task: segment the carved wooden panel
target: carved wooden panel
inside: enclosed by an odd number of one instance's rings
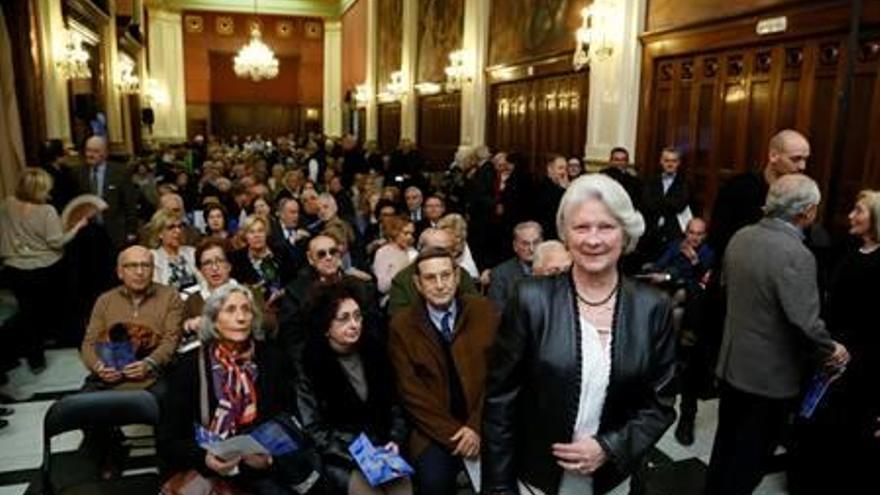
[[[588,80],[587,72],[582,72],[506,83],[496,84],[491,87],[488,116],[489,122],[488,139],[493,149],[521,151],[525,153],[531,173],[540,170],[545,160],[552,154],[581,157],[584,151],[587,120]]]
[[[461,112],[461,98],[459,93],[450,93],[419,97],[418,114],[418,136],[417,143],[425,161],[427,168],[434,170],[444,170],[453,159],[456,150],[460,142]]]
[[[400,103],[395,102],[391,103],[383,103],[378,106],[378,136],[379,144],[383,152],[389,153],[395,149],[400,141],[401,125],[401,107]]]

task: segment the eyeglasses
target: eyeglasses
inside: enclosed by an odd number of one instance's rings
[[[202,261],[201,266],[210,268],[215,269],[222,267],[228,264],[228,261],[225,259],[217,258],[206,260],[207,261]]]
[[[317,259],[321,260],[327,257],[334,257],[339,256],[340,252],[338,248],[332,248],[328,249],[322,249],[315,252]]]
[[[178,223],[167,224],[165,228],[166,230],[181,229],[184,227],[184,223],[176,222]]]
[[[154,265],[148,262],[130,262],[122,264],[122,268],[127,271],[135,271],[139,270],[147,271],[152,269]]]
[[[353,321],[357,323],[362,322],[363,318],[361,311],[355,311],[351,313],[344,313],[340,315],[333,318],[333,323],[340,325],[345,325]]]

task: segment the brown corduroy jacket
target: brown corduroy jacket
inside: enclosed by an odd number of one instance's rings
[[[451,352],[460,379],[468,414],[467,424],[463,424],[452,415],[447,365],[439,334],[430,320],[424,300],[399,313],[391,320],[388,345],[390,358],[395,369],[396,378],[402,404],[414,422],[409,444],[411,456],[417,456],[433,441],[453,451],[456,444],[449,439],[463,426],[467,426],[476,432],[480,432],[482,411],[489,354],[500,320],[497,310],[489,300],[481,296],[462,296],[458,301],[458,309]]]

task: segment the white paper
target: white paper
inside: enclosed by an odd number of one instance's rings
[[[227,460],[246,455],[257,454],[268,454],[268,451],[259,443],[255,439],[248,435],[239,435],[227,439],[221,442],[205,445],[206,450],[223,459]]]
[[[468,458],[462,458],[469,478],[473,488],[478,494],[480,490],[481,480],[481,466],[479,458],[470,459]]]

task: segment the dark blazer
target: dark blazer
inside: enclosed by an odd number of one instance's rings
[[[229,255],[229,259],[231,266],[231,276],[239,282],[246,285],[259,285],[262,281],[262,277],[254,267],[250,260],[247,247],[233,251]],[[290,257],[282,253],[276,253],[273,249],[273,256],[278,264],[280,279],[280,287],[283,287],[293,279],[296,273],[296,266]]]
[[[489,351],[499,324],[499,315],[491,302],[481,296],[464,296],[458,299],[459,307],[450,351],[459,377],[468,419],[464,424],[453,416],[449,378],[450,372],[438,331],[431,322],[424,302],[412,306],[394,317],[390,324],[388,350],[396,375],[401,401],[413,425],[409,446],[411,456],[418,457],[432,442],[453,451],[456,444],[449,439],[464,425],[480,433]]]
[[[482,458],[482,493],[518,493],[516,480],[520,479],[548,493],[556,493],[563,473],[551,451],[552,443],[571,443],[580,397],[580,341],[579,322],[570,271],[556,276],[527,278],[518,284],[514,299],[508,303],[491,360],[483,419]],[[609,460],[595,473],[596,493],[612,488],[637,466],[639,461],[659,439],[674,419],[675,338],[671,325],[671,302],[661,291],[623,278],[615,309],[610,379],[597,438]]]
[[[651,176],[643,184],[642,210],[648,232],[658,236],[661,248],[668,242],[683,235],[682,229],[676,216],[689,206],[690,194],[688,186],[683,174],[680,170],[676,175],[671,185],[664,195],[661,174]],[[662,228],[656,227],[660,218],[664,218],[664,224]]]
[[[136,240],[138,234],[137,203],[137,193],[131,178],[131,173],[125,165],[108,161],[106,165],[103,187],[100,196],[108,203],[108,208],[102,215],[105,228],[115,248],[119,249],[125,245],[128,235]],[[92,168],[84,164],[77,169],[76,178],[80,194],[91,194],[90,183],[90,175]]]
[[[529,276],[524,272],[523,267],[518,258],[514,256],[506,261],[493,268],[491,272],[491,279],[488,292],[488,296],[497,306],[499,311],[503,311],[506,303],[513,294],[516,283],[523,278]]]
[[[287,262],[293,266],[294,270],[302,266],[306,263],[306,255],[308,238],[297,241],[292,243],[287,240],[282,226],[280,220],[276,219],[272,219],[270,223],[268,242],[273,253],[283,256],[287,258]]]
[[[612,178],[623,186],[631,200],[634,206],[637,210],[641,210],[642,192],[642,182],[638,177],[627,172],[615,166],[608,166],[600,172]]]
[[[412,263],[399,272],[393,277],[391,287],[388,292],[389,298],[387,310],[390,317],[407,308],[422,300],[420,295],[417,290],[413,281],[414,269],[414,265]],[[467,271],[458,266],[459,278],[458,296],[479,294],[474,281]]]
[[[532,199],[532,208],[531,217],[537,221],[542,227],[544,239],[557,239],[556,215],[561,200],[565,192],[565,189],[551,180],[550,178],[545,176],[541,180],[537,188],[536,193]]]
[[[804,244],[795,227],[779,219],[764,218],[757,224],[744,227],[735,234],[728,245],[724,260],[723,284],[727,285],[727,310],[716,375],[735,388],[759,396],[778,399],[793,398],[800,393],[801,386],[818,360],[828,356],[833,352],[833,343],[820,314],[820,301],[815,257]]]
[[[367,400],[361,400],[352,386],[335,353],[329,346],[324,332],[313,329],[303,355],[302,367],[297,380],[297,408],[304,429],[312,438],[325,463],[343,467],[347,470],[356,468],[347,448],[359,434],[365,433],[375,445],[380,446],[392,441],[403,447],[408,433],[402,410],[397,403],[393,373],[382,345],[368,333],[362,334],[358,351],[363,366],[364,376],[367,386]]]
[[[217,475],[205,466],[205,450],[199,447],[194,437],[194,425],[200,422],[199,387],[199,352],[206,352],[206,347],[200,347],[180,356],[162,380],[163,392],[160,398],[160,422],[157,429],[157,442],[158,452],[170,473],[195,469],[207,475]],[[294,412],[294,373],[280,350],[263,342],[256,342],[254,359],[257,365],[257,419],[254,424],[284,412]],[[217,403],[209,369],[207,377],[209,412],[212,415]],[[209,368],[210,358],[205,353],[205,363]]]

